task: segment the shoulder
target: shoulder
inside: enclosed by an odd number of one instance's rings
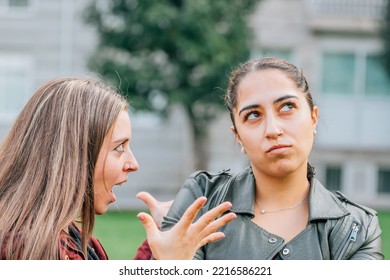
[[[343,226],[346,229],[351,229],[343,232],[346,234],[350,234],[354,231],[353,228],[356,228],[359,232],[359,236],[380,235],[380,231],[381,232],[378,218],[377,213],[374,209],[360,204],[348,198],[343,193],[339,192],[332,193],[334,196],[346,210],[348,214],[342,218],[338,220],[338,224]]]
[[[345,217],[353,217],[354,219],[363,218],[372,217],[376,215],[376,211],[370,208],[357,203],[350,199],[340,192],[333,192],[329,190],[320,183],[317,179],[313,178],[311,183],[312,187],[311,194],[311,209],[312,218],[317,219],[329,219],[333,220]]]
[[[89,245],[91,249],[97,256],[99,260],[108,260],[108,257],[106,252],[104,249],[104,248],[100,242],[96,237],[92,236],[91,237],[91,241],[90,239]]]
[[[87,256],[82,252],[81,235],[81,230],[74,222],[69,228],[69,234],[63,233],[60,238],[60,258],[67,260],[77,260],[90,259],[88,260],[94,259],[105,260],[109,259],[103,247],[97,238],[92,235],[90,239],[87,248]]]
[[[230,171],[230,169],[222,169],[224,170],[217,171],[217,172],[201,170],[196,171],[191,174],[188,178],[189,179],[193,179],[198,180],[203,178],[206,179],[211,180],[216,179],[227,176],[232,176],[232,174]]]
[[[344,205],[351,214],[358,214],[363,215],[376,216],[377,212],[373,209],[355,202],[348,198],[344,194],[337,190],[334,194],[337,199]]]
[[[208,197],[212,196],[216,192],[225,192],[229,189],[233,188],[237,184],[232,184],[236,181],[242,182],[244,177],[253,178],[250,176],[248,176],[251,172],[250,168],[247,168],[242,171],[238,173],[234,173],[229,170],[231,169],[224,169],[220,171],[216,172],[205,171],[203,170],[192,173],[187,179],[182,189],[187,189],[191,191],[191,192],[195,192],[195,196],[199,197],[201,195]]]
[[[353,201],[340,192],[337,192],[333,195],[348,212],[348,215],[332,222],[334,226],[331,233],[329,234],[329,238],[333,254],[332,258],[337,259],[383,259],[381,243],[381,230],[376,211]]]
[[[182,191],[188,193],[189,192],[196,198],[201,196],[205,196],[209,199],[205,207],[206,209],[210,209],[224,201],[230,201],[234,204],[240,202],[236,200],[240,197],[252,197],[254,179],[251,168],[248,167],[237,173],[232,173],[229,169],[225,169],[218,172],[200,171],[194,172],[187,180],[182,190]]]
[[[68,234],[63,233],[60,237],[60,246],[59,244],[60,258],[62,260],[83,260],[84,258],[83,254],[74,241]]]
[[[230,169],[224,169],[216,172],[201,170],[197,171],[191,174],[187,179],[187,181],[192,181],[196,182],[200,184],[204,183],[211,184],[217,184],[225,181],[230,179],[233,175],[230,171]]]
[[[174,201],[171,207],[171,210],[176,210],[177,213],[181,213],[185,211],[196,199],[202,196],[208,197],[208,203],[214,195],[218,195],[224,187],[230,180],[233,176],[229,170],[225,169],[217,172],[204,171],[204,170],[193,172],[185,181],[183,185],[180,190],[176,196]]]

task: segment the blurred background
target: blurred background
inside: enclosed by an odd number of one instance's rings
[[[64,0],[0,0],[0,139],[4,136],[23,106],[34,91],[47,80],[61,76],[100,77],[119,88],[132,104],[131,116],[133,129],[132,148],[140,164],[139,172],[130,174],[127,185],[115,189],[118,200],[110,209],[130,210],[144,207],[134,196],[138,191],[147,190],[161,200],[173,199],[185,179],[196,169],[239,171],[248,164],[230,130],[230,120],[222,99],[231,70],[249,58],[261,56],[277,56],[289,60],[304,70],[320,113],[317,137],[310,161],[316,168],[318,177],[329,189],[339,190],[353,200],[379,210],[390,210],[390,81],[387,68],[390,33],[387,29],[387,0],[215,0],[211,1],[203,0],[114,0],[110,1]]]

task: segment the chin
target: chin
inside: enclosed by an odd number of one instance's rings
[[[108,204],[106,207],[99,207],[94,209],[95,214],[97,215],[101,215],[107,212],[108,208]]]
[[[270,171],[275,177],[282,177],[287,176],[297,170],[297,167],[292,165],[293,164],[285,162],[281,162],[271,168]]]

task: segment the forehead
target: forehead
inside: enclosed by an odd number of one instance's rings
[[[288,76],[288,74],[281,70],[277,69],[268,69],[264,70],[259,70],[250,73],[243,78],[240,83],[238,89],[240,91],[247,88],[251,86],[256,86],[257,88],[266,90],[278,87],[289,87],[297,89],[295,82]]]
[[[265,70],[260,70],[249,74],[242,79],[239,85],[237,92],[237,104],[241,102],[251,96],[259,98],[266,98],[276,99],[284,94],[290,94],[295,93],[297,96],[300,92],[303,97],[303,94],[297,87],[294,81],[284,72],[280,70],[276,69],[269,69]]]
[[[129,115],[126,111],[122,110],[119,114],[117,118],[114,123],[112,131],[112,136],[113,140],[118,139],[116,138],[121,138],[125,137],[130,138],[131,134],[131,124]]]

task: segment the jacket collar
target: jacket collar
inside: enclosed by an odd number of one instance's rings
[[[225,197],[225,201],[230,201],[232,204],[231,212],[242,214],[247,214],[254,217],[255,180],[253,173],[250,167],[249,167],[232,177],[229,187]],[[311,181],[311,185],[309,201],[309,221],[321,219],[336,219],[348,215],[349,211],[344,207],[337,197],[324,187],[314,176]]]
[[[321,219],[335,219],[340,218],[349,214],[349,211],[345,208],[337,197],[324,187],[316,178],[312,178],[311,182],[311,186],[309,202],[309,221]]]
[[[246,167],[243,171],[232,177],[225,199],[225,201],[230,201],[232,204],[230,211],[241,214],[246,214],[250,215],[254,218],[254,209],[255,187],[255,183],[254,176],[250,167]]]

